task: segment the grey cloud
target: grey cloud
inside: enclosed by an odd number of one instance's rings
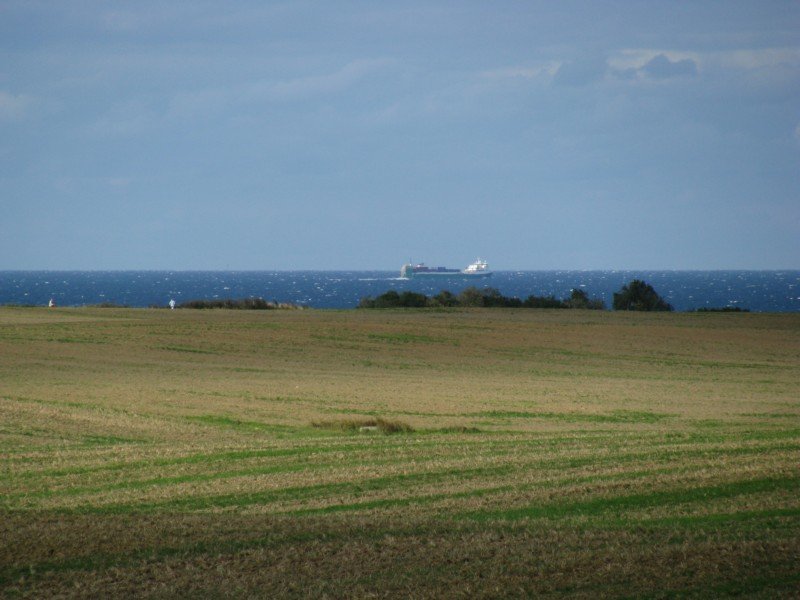
[[[563,63],[555,74],[553,81],[556,85],[571,86],[583,86],[601,80],[604,76],[608,68],[607,64],[604,57],[596,56]]]
[[[28,109],[32,104],[33,100],[30,96],[24,95],[16,95],[2,91],[0,91],[0,120],[15,120],[23,117]]]
[[[270,85],[270,95],[275,99],[295,99],[301,97],[337,92],[344,90],[364,77],[385,67],[394,65],[395,61],[391,59],[363,59],[353,61],[334,73],[317,76],[302,77]]]
[[[677,77],[693,77],[697,75],[697,65],[692,59],[684,59],[673,62],[665,54],[658,54],[640,69],[648,76],[655,79],[667,79]]]
[[[299,77],[281,81],[265,80],[244,83],[174,94],[169,107],[168,116],[182,118],[195,118],[221,111],[232,106],[239,106],[250,103],[277,102],[289,102],[324,96],[344,91],[358,84],[367,77],[396,64],[394,59],[359,59],[351,62],[334,72],[318,75]]]

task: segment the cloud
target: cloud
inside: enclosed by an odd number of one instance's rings
[[[556,85],[579,87],[602,80],[609,68],[604,56],[593,56],[577,60],[562,63],[555,73],[553,81]]]
[[[242,100],[244,91],[240,88],[236,89],[210,88],[212,89],[199,90],[188,92],[177,92],[172,95],[166,117],[175,117],[182,119],[200,118],[222,110],[237,98]]]
[[[657,55],[644,65],[639,71],[654,79],[668,79],[678,77],[692,77],[696,76],[698,72],[697,65],[694,61],[688,58],[674,61],[672,61],[663,53]]]
[[[669,50],[647,49],[623,49],[611,55],[608,60],[610,73],[617,79],[663,81],[684,78],[693,78],[699,75],[701,64],[705,65],[704,55],[693,53]]]
[[[109,186],[113,188],[125,188],[129,187],[134,180],[130,177],[109,177],[105,179],[105,183]]]
[[[137,30],[144,22],[142,15],[129,11],[111,11],[104,13],[101,17],[103,27],[111,31],[120,32],[129,32]]]
[[[395,61],[388,59],[362,59],[349,63],[339,70],[333,73],[316,76],[303,77],[268,85],[268,95],[274,99],[296,99],[304,97],[338,92],[346,89],[367,75],[387,66],[392,65]]]
[[[709,68],[742,71],[749,71],[782,67],[795,69],[800,68],[800,48],[786,47],[772,47],[774,48],[711,50],[702,52],[690,52],[665,49],[627,48],[611,54],[608,61],[611,68],[618,72],[631,71],[638,72],[654,61],[657,70],[660,63],[665,64],[659,56],[665,57],[673,65],[683,63],[686,67],[685,61],[694,62],[696,70]]]
[[[479,77],[492,80],[515,79],[535,79],[544,76],[553,76],[559,69],[560,63],[553,61],[537,66],[518,66],[502,67],[481,72]]]
[[[74,193],[80,191],[95,190],[99,189],[123,192],[129,188],[136,181],[133,177],[125,176],[93,177],[82,177],[64,176],[59,177],[52,181],[53,188],[62,193]]]
[[[366,77],[395,64],[396,61],[389,59],[361,59],[350,62],[332,73],[287,79],[280,81],[266,80],[244,83],[238,85],[175,93],[170,100],[167,116],[181,119],[202,117],[219,112],[233,106],[306,100],[342,92],[361,82]]]
[[[158,113],[141,99],[135,99],[115,105],[95,122],[91,130],[100,135],[121,136],[137,135],[150,130],[159,119]]]
[[[714,50],[699,52],[691,52],[662,49],[653,49],[631,48],[619,50],[609,57],[610,70],[616,77],[624,79],[642,79],[661,80],[684,77],[696,77],[702,70],[707,73],[721,73],[727,71],[737,77],[754,75],[765,78],[772,75],[775,81],[784,81],[795,80],[797,71],[800,70],[800,48],[784,47],[770,48]]]
[[[33,99],[29,96],[23,94],[19,95],[10,94],[6,92],[0,91],[0,120],[17,120],[23,117],[28,109],[33,104]]]
[[[104,136],[135,136],[151,131],[172,121],[182,121],[205,118],[221,113],[234,107],[301,100],[338,93],[352,87],[369,75],[396,62],[388,59],[364,60],[351,61],[338,70],[322,75],[302,77],[280,81],[264,80],[221,87],[214,87],[189,91],[176,91],[171,94],[165,105],[152,95],[145,95],[119,103],[113,106],[95,121],[92,127],[94,133]]]
[[[670,69],[675,69],[675,65],[680,65],[677,69],[692,69],[691,62],[697,70],[701,64],[705,64],[709,54],[702,54],[695,52],[678,51],[669,49],[626,48],[616,51],[609,56],[608,62],[612,70],[616,72],[631,72],[636,74],[647,75],[647,69],[652,69],[660,73],[659,69],[665,70]]]
[[[753,70],[765,68],[786,67],[796,68],[800,67],[800,48],[763,48],[759,49],[735,50],[710,53],[707,60],[722,67],[727,68],[745,70]]]

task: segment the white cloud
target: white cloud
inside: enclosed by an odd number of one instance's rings
[[[654,49],[632,48],[620,50],[609,57],[609,65],[617,71],[640,70],[660,55],[666,57],[671,63],[679,63],[686,60],[694,62],[699,68],[708,67],[748,71],[758,69],[783,67],[800,68],[800,48],[787,47],[789,48],[771,48],[699,52],[681,51],[666,49]]]
[[[544,76],[550,77],[556,73],[561,65],[561,63],[556,61],[551,61],[535,66],[516,66],[502,67],[480,72],[480,77],[493,80],[514,79],[535,79]]]
[[[33,102],[33,98],[24,94],[16,95],[0,91],[0,120],[16,120],[23,117]]]
[[[129,177],[110,177],[105,179],[105,183],[109,186],[113,188],[127,188],[133,182],[133,178]]]
[[[353,61],[334,73],[316,76],[302,77],[270,85],[268,89],[268,95],[275,99],[296,99],[302,97],[332,93],[344,90],[367,75],[388,66],[394,65],[395,61],[390,59],[366,59]]]
[[[241,90],[214,88],[187,92],[179,92],[173,95],[169,104],[168,116],[182,118],[191,118],[202,117],[222,109],[226,106],[235,98],[241,98]]]
[[[702,64],[702,59],[700,54],[693,52],[678,51],[665,49],[624,49],[611,55],[608,60],[609,66],[613,69],[619,71],[626,71],[631,70],[638,71],[659,56],[663,56],[673,63],[677,63],[688,59],[698,65]]]
[[[300,77],[278,81],[268,79],[231,86],[176,93],[172,96],[167,116],[181,118],[193,118],[214,113],[234,105],[299,100],[334,94],[345,90],[357,84],[366,77],[379,71],[395,65],[396,61],[389,59],[363,59],[350,62],[332,73]]]
[[[52,185],[55,190],[64,193],[74,193],[80,191],[103,189],[109,189],[119,192],[123,192],[127,189],[135,182],[134,178],[126,176],[94,177],[61,176],[52,181]]]
[[[659,79],[670,79],[678,77],[692,77],[697,75],[697,64],[691,59],[683,59],[672,61],[663,54],[659,54],[639,70],[650,78]]]
[[[707,60],[722,67],[734,69],[753,70],[768,67],[800,67],[800,48],[766,48],[762,49],[726,51],[708,54]]]
[[[556,85],[575,87],[580,87],[598,82],[604,79],[608,71],[609,66],[605,57],[601,55],[585,55],[561,64],[554,76],[553,81]]]
[[[111,11],[101,15],[102,24],[104,28],[113,31],[122,32],[136,31],[143,23],[143,18],[141,14],[130,11]]]
[[[94,123],[92,130],[96,133],[103,135],[134,135],[142,133],[152,127],[159,117],[154,110],[141,100],[132,100],[114,106]]]

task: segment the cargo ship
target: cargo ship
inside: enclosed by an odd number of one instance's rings
[[[482,278],[491,276],[492,272],[489,270],[487,262],[479,259],[461,270],[442,267],[429,267],[422,263],[413,264],[411,263],[404,264],[401,268],[400,277],[408,279],[421,277],[456,278]]]

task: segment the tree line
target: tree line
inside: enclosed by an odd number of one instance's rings
[[[175,306],[180,309],[222,309],[255,310],[294,309],[304,308],[303,307],[287,303],[280,303],[276,301],[267,301],[262,298],[251,297],[242,299],[223,299],[207,300],[201,299],[185,301]],[[159,305],[153,307],[163,308]]]
[[[531,295],[524,299],[502,295],[496,288],[487,287],[482,289],[470,286],[456,295],[446,290],[432,296],[410,291],[399,292],[391,290],[376,297],[365,297],[360,300],[358,308],[384,308],[467,307],[543,308],[605,310],[605,304],[600,298],[591,298],[583,289],[573,289],[568,298],[559,299],[552,295],[548,296]],[[659,296],[652,286],[641,280],[634,280],[613,294],[613,310],[659,311],[672,311],[673,307]]]

